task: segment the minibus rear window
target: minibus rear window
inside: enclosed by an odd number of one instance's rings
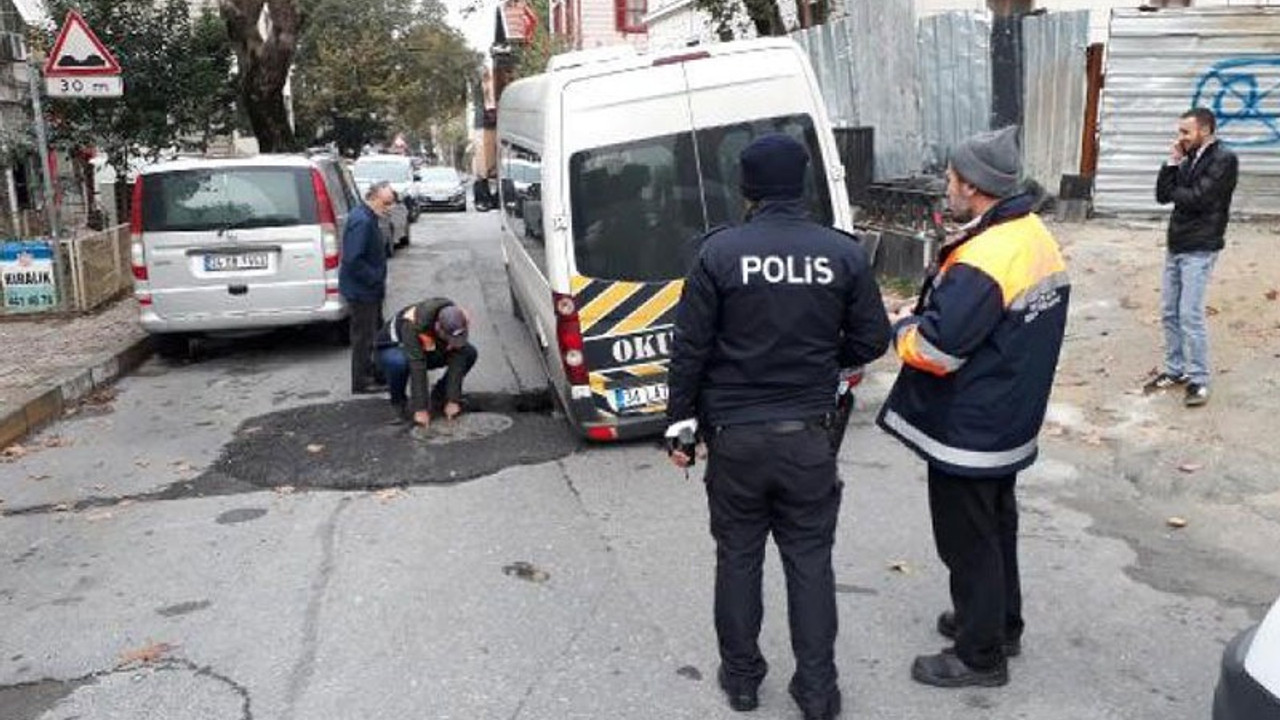
[[[746,122],[579,151],[570,158],[569,178],[573,212],[574,251],[578,272],[592,278],[649,282],[667,281],[683,277],[697,251],[699,240],[712,226],[741,223],[745,207],[740,189],[739,153],[757,136],[773,132],[789,133],[809,146],[811,157],[821,158],[812,122],[807,116],[789,116]],[[805,185],[805,197],[814,219],[826,225],[833,221],[822,161],[811,162]]]
[[[143,176],[143,229],[148,232],[209,231],[317,224],[317,207],[309,168],[232,167],[165,172]]]

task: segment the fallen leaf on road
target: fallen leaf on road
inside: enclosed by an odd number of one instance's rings
[[[1264,294],[1265,298],[1270,301],[1276,301],[1279,296],[1280,298],[1280,290],[1275,289],[1271,289]]]
[[[393,487],[380,490],[374,493],[375,498],[384,503],[389,502],[402,496],[405,494],[402,489]]]
[[[1167,519],[1167,526],[1177,529],[1183,528],[1187,526],[1188,522],[1185,518],[1175,516]]]
[[[296,491],[296,487],[288,485],[284,485],[282,486],[277,486],[274,490],[276,494],[282,496],[294,494]]]
[[[105,491],[107,486],[104,484],[97,484],[93,486],[93,490],[100,492]]]
[[[550,577],[549,573],[525,561],[519,561],[503,567],[504,574],[534,583],[542,583],[547,581]]]
[[[1184,463],[1178,466],[1178,470],[1184,473],[1194,473],[1204,468],[1202,464],[1187,462],[1189,463]]]
[[[112,519],[115,515],[111,511],[104,510],[100,510],[85,514],[85,519],[91,522],[95,522]]]
[[[46,474],[42,474],[38,475],[32,475],[28,477],[28,480],[35,482],[42,482],[46,480],[50,479],[51,476]]]
[[[1206,315],[1210,316],[1214,316],[1219,315],[1221,311],[1217,308],[1213,306],[1206,306]]]
[[[167,643],[157,643],[149,642],[146,646],[123,653],[116,667],[120,668],[135,664],[151,664],[160,660],[174,649],[174,646]]]
[[[70,512],[72,509],[72,505],[69,503],[60,503],[53,506],[52,510],[55,512]]]
[[[60,436],[54,435],[43,440],[43,446],[47,448],[56,448],[69,446],[72,442]]]
[[[903,574],[910,574],[912,570],[910,566],[906,561],[900,560],[889,563],[888,568],[889,570]]]
[[[13,460],[22,458],[28,454],[28,450],[20,444],[13,444],[0,451],[0,459],[7,460]]]
[[[309,444],[306,448],[307,452],[313,454],[317,454],[323,452],[326,446],[322,444]]]
[[[128,506],[132,505],[137,501],[130,499],[123,499],[116,503],[115,507],[120,508],[128,507]]]

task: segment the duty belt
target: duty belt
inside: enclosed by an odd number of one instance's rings
[[[784,420],[744,423],[716,426],[716,432],[720,433],[729,428],[744,429],[770,434],[790,434],[810,430],[825,430],[831,427],[833,419],[830,415],[807,420]]]

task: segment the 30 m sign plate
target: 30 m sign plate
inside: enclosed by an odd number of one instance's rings
[[[124,86],[122,76],[86,76],[82,77],[68,76],[46,77],[46,88],[48,96],[53,97],[76,98],[100,98],[119,97],[123,95]]]

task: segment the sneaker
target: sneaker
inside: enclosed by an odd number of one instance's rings
[[[1004,658],[992,669],[979,669],[968,666],[949,648],[935,655],[917,656],[912,667],[912,678],[918,682],[937,687],[954,688],[970,686],[995,687],[1006,685],[1009,679],[1007,665]]]
[[[937,621],[937,631],[944,637],[954,641],[958,633],[954,612],[946,611],[939,615]],[[1014,638],[1003,641],[1002,652],[1007,659],[1020,655],[1021,649],[1020,638]]]
[[[1144,393],[1148,394],[1169,389],[1178,386],[1187,384],[1190,380],[1189,376],[1185,374],[1176,375],[1166,372],[1162,372],[1146,383],[1143,387]]]
[[[1184,402],[1187,407],[1195,407],[1202,406],[1208,403],[1210,396],[1210,391],[1208,386],[1195,383],[1187,384]]]

